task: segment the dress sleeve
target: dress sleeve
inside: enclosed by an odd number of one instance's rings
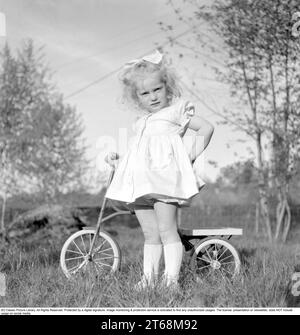
[[[186,100],[182,100],[176,109],[176,122],[184,129],[186,129],[188,124],[190,120],[195,114],[195,109],[194,105],[190,102]]]

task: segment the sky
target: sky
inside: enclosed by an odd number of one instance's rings
[[[88,155],[99,169],[104,169],[102,150],[105,144],[115,141],[117,144],[125,131],[129,138],[133,135],[131,125],[135,116],[133,112],[124,109],[120,103],[120,88],[116,71],[126,62],[139,57],[154,49],[159,45],[163,45],[181,78],[189,87],[192,77],[199,75],[197,82],[198,88],[208,104],[212,104],[220,111],[225,107],[229,109],[233,102],[229,99],[228,88],[214,80],[210,67],[211,59],[205,56],[196,60],[190,57],[177,57],[183,51],[167,44],[167,36],[160,28],[159,21],[172,25],[175,36],[185,32],[188,27],[176,19],[176,15],[166,0],[20,0],[0,0],[0,11],[6,15],[6,38],[0,37],[0,45],[7,41],[12,48],[19,48],[24,39],[32,38],[37,46],[42,46],[48,65],[53,72],[53,80],[64,95],[65,101],[75,107],[82,118],[85,128],[84,137],[89,148]],[[240,159],[246,159],[248,155],[245,143],[240,143],[241,135],[234,132],[230,127],[216,124],[221,119],[194,97],[190,96],[196,107],[196,113],[213,123],[215,127],[214,135],[200,162],[196,167],[200,176],[209,180],[215,180],[220,168]],[[182,8],[186,15],[190,15],[193,9],[185,2],[180,2],[185,4]],[[209,161],[217,162],[218,167],[212,166]],[[189,39],[189,33],[181,37]],[[206,3],[211,0],[201,0]]]

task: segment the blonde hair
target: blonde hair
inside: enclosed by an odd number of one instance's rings
[[[137,81],[144,78],[148,75],[156,72],[159,73],[161,80],[165,83],[168,101],[171,102],[175,98],[181,97],[181,89],[178,83],[178,79],[177,75],[174,70],[168,67],[164,59],[162,61],[158,64],[153,63],[143,60],[140,61],[130,66],[124,68],[120,74],[119,78],[121,82],[122,86],[122,102],[135,109],[136,110],[141,110],[141,106],[139,104],[139,100],[136,92],[137,88]]]

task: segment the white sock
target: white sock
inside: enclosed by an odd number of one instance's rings
[[[177,283],[179,276],[183,255],[183,246],[181,242],[182,241],[180,241],[172,243],[166,244],[165,243],[164,248],[165,270],[164,275],[166,282],[167,287],[171,284],[177,284]]]
[[[159,264],[162,253],[162,244],[144,244],[144,252],[143,267],[144,275],[148,282],[150,283],[152,280],[157,278],[159,271]]]

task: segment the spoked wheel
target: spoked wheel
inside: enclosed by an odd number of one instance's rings
[[[195,246],[195,250],[192,257],[191,261],[192,269],[199,279],[207,279],[211,276],[216,279],[219,278],[223,279],[228,278],[232,278],[239,273],[241,264],[239,255],[237,251],[233,245],[226,240],[221,238],[208,238],[201,241]]]
[[[119,269],[121,258],[121,252],[117,243],[107,232],[101,231],[95,242],[92,253],[89,257],[89,253],[93,238],[95,234],[95,229],[85,229],[77,232],[70,236],[64,244],[60,256],[60,265],[66,277],[70,278],[80,274],[96,275],[97,276],[104,275]]]

